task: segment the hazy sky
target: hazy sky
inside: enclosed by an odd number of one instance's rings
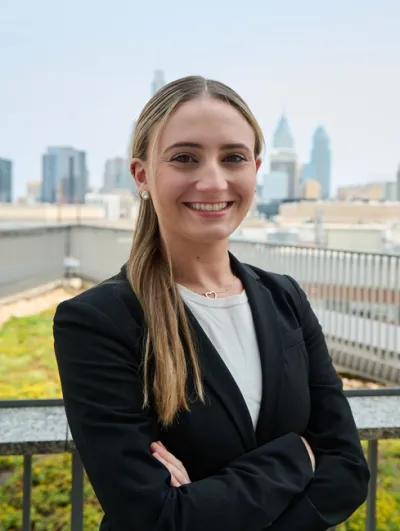
[[[41,178],[41,155],[48,145],[69,145],[87,151],[91,185],[100,185],[106,158],[125,154],[132,123],[149,96],[153,70],[162,67],[168,80],[194,73],[216,78],[229,84],[246,99],[261,123],[268,143],[283,108],[287,114],[301,161],[308,159],[313,130],[320,123],[325,125],[332,141],[334,186],[371,180],[393,179],[400,157],[400,0],[338,0],[331,2],[312,0],[230,0],[203,0],[196,5],[187,1],[90,0],[59,2],[52,0],[0,0],[0,156],[14,160],[15,194],[23,193],[25,180]]]

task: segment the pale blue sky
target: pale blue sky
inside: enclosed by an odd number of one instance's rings
[[[71,0],[62,3],[51,0],[0,0],[0,156],[14,160],[16,193],[22,194],[25,180],[41,178],[41,155],[48,145],[70,145],[87,151],[91,185],[101,184],[105,158],[125,154],[132,122],[148,98],[154,69],[162,67],[168,80],[194,73],[216,78],[229,84],[245,98],[258,118],[269,142],[281,111],[285,107],[300,157],[305,162],[308,158],[313,130],[320,123],[324,124],[332,140],[334,186],[371,180],[393,179],[400,157],[400,0],[338,0],[331,2],[312,0],[230,0],[202,0],[199,6],[181,0],[173,2],[125,0]]]

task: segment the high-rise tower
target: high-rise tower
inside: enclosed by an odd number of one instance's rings
[[[278,123],[274,133],[271,153],[270,158],[270,170],[272,175],[278,175],[286,174],[287,187],[286,198],[294,199],[299,197],[300,193],[298,179],[298,171],[297,156],[294,147],[294,142],[286,116],[283,114]]]
[[[330,141],[327,132],[323,126],[319,126],[315,131],[313,137],[313,141],[310,164],[312,169],[313,178],[318,181],[321,187],[321,196],[324,200],[330,197],[331,189],[331,156]]]

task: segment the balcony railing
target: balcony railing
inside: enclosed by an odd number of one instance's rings
[[[71,531],[83,531],[83,515],[84,505],[83,482],[84,474],[82,464],[73,442],[66,419],[62,400],[0,400],[0,455],[23,455],[23,499],[21,513],[22,531],[31,531],[31,493],[32,471],[32,454],[52,454],[72,452],[71,510]],[[376,531],[376,500],[378,473],[378,440],[400,438],[400,388],[385,388],[376,390],[364,389],[346,391],[361,438],[368,441],[368,459],[371,475],[367,504],[367,510],[365,527],[366,531]]]

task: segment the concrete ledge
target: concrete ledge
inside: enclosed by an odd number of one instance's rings
[[[63,406],[56,406],[2,407],[0,402],[0,455],[54,454],[72,451],[75,447],[67,422]],[[350,396],[349,401],[361,438],[369,440],[400,438],[400,395],[394,396]]]
[[[400,396],[366,396],[364,397],[350,397],[349,401],[359,432],[361,438],[370,440],[396,438],[400,438]]]
[[[25,290],[6,296],[0,298],[0,305],[5,306],[17,302],[21,300],[29,300],[42,295],[50,292],[58,288],[63,287],[64,279],[59,279],[50,283],[46,283],[31,289]]]
[[[53,407],[24,407],[0,408],[0,455],[12,455],[45,454],[62,453],[66,451],[67,429],[68,428],[64,408],[59,406]]]

